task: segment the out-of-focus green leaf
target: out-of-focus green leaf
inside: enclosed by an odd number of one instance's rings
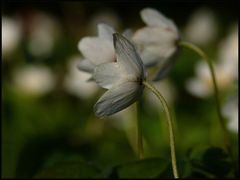
[[[152,159],[147,159],[129,163],[122,165],[120,165],[117,169],[117,173],[119,178],[155,178],[160,176],[166,169],[170,161],[159,158],[150,158]]]
[[[38,173],[33,177],[38,178],[91,178],[95,176],[100,172],[96,167],[88,163],[84,162],[59,162],[47,168]]]
[[[109,167],[105,169],[94,177],[95,178],[117,178],[117,176],[116,167]]]
[[[207,149],[202,158],[202,160],[205,166],[209,171],[210,172],[215,174],[219,177],[223,177],[227,175],[230,171],[232,167],[231,166],[230,160],[228,156],[224,150],[220,148],[214,147]]]
[[[192,173],[193,168],[191,164],[190,160],[186,159],[179,159],[181,160],[177,160],[177,165],[178,173],[180,178],[188,178]],[[161,173],[159,177],[164,178],[174,178],[173,174],[172,165],[170,161],[171,161],[170,159],[166,169]]]
[[[190,155],[191,157],[191,162],[194,170],[193,171],[193,175],[192,173],[191,177],[197,176],[198,177],[206,177],[210,178],[217,177],[228,177],[229,174],[232,168],[231,162],[226,152],[222,149],[218,147],[203,147],[205,148],[200,148],[193,151],[194,152]]]

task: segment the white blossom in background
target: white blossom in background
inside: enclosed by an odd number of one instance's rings
[[[114,37],[114,47],[116,54],[116,62],[104,63],[97,66],[94,71],[93,77],[98,85],[106,89],[108,89],[97,102],[94,107],[95,113],[98,117],[103,117],[111,115],[124,109],[129,106],[137,100],[141,95],[145,86],[141,83],[145,78],[145,71],[144,66],[135,48],[131,43],[131,42],[119,34],[115,33],[113,37]]]
[[[228,119],[228,123],[227,123],[229,130],[233,131],[234,132],[238,133],[238,95],[233,97],[232,98],[227,100],[227,101],[223,107],[222,111],[223,111],[224,116]]]
[[[30,19],[31,20],[25,20],[30,22],[28,22],[30,25],[28,30],[30,34],[27,34],[29,40],[27,46],[30,53],[34,56],[42,58],[42,57],[46,57],[50,56],[53,50],[55,43],[56,40],[59,35],[61,29],[59,24],[56,19],[55,19],[49,15],[42,12],[38,12],[34,13]]]
[[[233,29],[227,37],[227,38],[222,41],[220,45],[220,49],[218,53],[218,58],[215,64],[214,63],[214,67],[217,83],[219,90],[227,90],[232,88],[237,85],[236,84],[238,79],[238,31],[236,26],[234,27],[237,29]],[[209,69],[206,63],[202,60],[196,65],[196,76],[190,79],[186,82],[186,88],[190,93],[199,97],[204,98],[209,96],[213,94],[213,84]]]
[[[184,32],[185,39],[193,43],[195,43],[199,45],[205,45],[211,42],[215,39],[217,35],[218,27],[217,21],[214,13],[209,9],[205,8],[201,8],[194,12],[192,16],[190,17],[189,21],[186,26]]]
[[[186,89],[192,94],[198,97],[202,98],[206,98],[214,94],[214,89],[212,79],[208,65],[203,61],[205,60],[199,60],[199,61],[196,66],[196,76],[192,78],[189,79],[186,83]],[[219,90],[225,90],[230,88],[233,87],[234,80],[232,72],[228,67],[229,66],[223,66],[218,64],[214,64],[213,63],[215,72],[217,83]]]
[[[230,69],[229,70],[236,79],[238,79],[238,25],[236,24],[230,28],[230,32],[228,36],[220,43],[219,52],[218,54],[219,62],[221,65],[222,66],[227,66],[225,67]]]
[[[70,58],[68,67],[68,71],[64,80],[63,85],[64,89],[69,93],[78,97],[82,99],[87,99],[93,96],[98,90],[98,88],[95,82],[91,81],[87,81],[91,78],[91,75],[88,73],[81,71],[79,71],[77,67],[81,58],[78,56],[72,56],[74,57]]]
[[[27,95],[34,95],[38,96],[43,95],[51,91],[55,87],[56,81],[56,80],[53,73],[47,66],[39,65],[25,65],[27,66],[17,68],[13,72],[13,84],[15,89],[20,92]]]
[[[142,19],[146,25],[146,26],[136,31],[133,36],[132,40],[137,47],[143,62],[145,66],[150,66],[163,63],[175,53],[177,49],[177,42],[180,38],[178,30],[176,26],[173,21],[167,18],[162,14],[156,10],[151,8],[144,8],[140,13]]]
[[[2,18],[2,53],[3,57],[12,53],[18,45],[22,35],[22,28],[20,22],[16,19],[4,16]]]

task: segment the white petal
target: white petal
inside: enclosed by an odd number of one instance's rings
[[[146,8],[142,10],[140,14],[143,21],[149,26],[156,26],[164,28],[169,28],[176,32],[177,32],[177,30],[176,26],[171,20],[167,18],[162,14],[158,11],[154,9],[150,8]]]
[[[176,52],[176,48],[174,47],[165,48],[160,46],[159,47],[153,46],[149,46],[144,49],[144,50],[141,54],[142,60],[143,58],[144,65],[149,66],[156,64],[160,64],[160,65],[164,63]]]
[[[95,68],[94,72],[93,77],[98,85],[102,86],[104,88],[109,89],[113,86],[119,83],[124,81],[126,78],[125,79],[122,77],[126,76],[125,72],[124,72],[119,63],[105,63],[100,65],[99,65]]]
[[[144,66],[141,59],[132,43],[124,37],[121,35],[116,33],[113,35],[114,39],[114,46],[116,53],[117,58],[117,62],[124,68],[128,75],[132,75],[136,77],[137,78],[142,78],[142,80],[145,76],[145,73]]]
[[[87,37],[81,39],[78,45],[79,48],[84,57],[89,60],[94,64],[96,65],[108,62],[113,62],[115,59],[114,50],[112,42],[98,38],[92,37]]]
[[[108,40],[112,42],[113,38],[112,34],[115,33],[115,30],[110,26],[106,24],[100,23],[102,24],[98,24],[98,36],[103,39]]]
[[[133,35],[133,31],[130,29],[125,29],[122,34],[122,35],[128,39],[131,39]]]
[[[135,43],[139,46],[139,50],[141,55],[142,60],[145,66],[150,66],[160,62],[170,57],[175,52],[177,48],[176,43],[178,37],[174,32],[170,31],[160,28],[153,28],[147,27],[139,30],[135,33],[132,39],[133,39],[134,43]]]
[[[136,101],[138,97],[140,97],[141,94],[144,86],[138,84],[133,82],[126,82],[121,84],[120,84],[107,91],[98,101],[95,105],[94,107],[95,113],[98,117],[102,117],[111,115],[122,110],[130,105]]]
[[[135,33],[132,38],[134,43],[138,44],[151,45],[165,46],[167,47],[172,46],[176,46],[175,42],[179,39],[178,34],[168,29],[164,29],[159,27],[144,27],[146,28],[142,28]]]
[[[77,68],[82,71],[86,72],[91,73],[94,71],[95,65],[93,64],[88,60],[84,59],[84,60],[79,61],[77,65]]]

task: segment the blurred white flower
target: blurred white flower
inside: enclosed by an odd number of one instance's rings
[[[78,56],[72,56],[74,57],[70,58],[68,68],[68,73],[65,78],[63,84],[65,90],[69,93],[83,99],[87,99],[95,94],[98,90],[98,88],[96,84],[92,81],[88,81],[91,76],[90,74],[85,72],[81,71],[78,70],[77,66],[80,60],[80,57]]]
[[[238,26],[236,23],[230,30],[230,32],[228,36],[220,43],[220,49],[218,54],[219,62],[222,66],[226,66],[236,79],[238,79]]]
[[[217,26],[218,26],[215,15],[214,14],[210,9],[205,8],[201,8],[194,12],[194,13],[191,17],[186,27],[184,32],[185,38],[193,43],[195,43],[199,45],[205,45],[210,42],[216,38],[217,32]]]
[[[223,110],[223,113],[228,120],[229,120],[227,124],[228,124],[228,128],[232,131],[238,133],[238,95],[234,97],[233,97],[226,102],[224,106],[222,112]]]
[[[155,9],[150,8],[146,8],[141,11],[141,19],[145,22],[147,26],[140,29],[135,32],[132,38],[133,41],[136,45],[145,66],[151,66],[157,64],[163,64],[168,58],[172,56],[177,49],[177,42],[179,39],[179,33],[177,28],[173,21],[167,18]]]
[[[3,57],[7,55],[11,54],[11,53],[17,46],[19,42],[22,35],[22,28],[20,22],[15,19],[8,17],[3,16],[2,19],[2,53]]]
[[[213,94],[213,84],[212,79],[208,65],[203,61],[205,60],[199,60],[199,61],[196,66],[196,77],[189,79],[186,83],[186,87],[188,91],[192,94],[202,98],[208,97]],[[213,64],[215,72],[217,83],[219,90],[225,90],[229,88],[233,85],[233,78],[232,73],[228,67],[229,66],[223,66],[219,64]]]
[[[28,38],[29,36],[28,48],[29,52],[33,55],[37,57],[47,57],[52,53],[55,43],[56,39],[58,36],[61,28],[60,28],[58,23],[54,18],[49,15],[45,14],[41,12],[35,12],[37,13],[33,14],[30,20],[29,25],[30,23]]]
[[[50,69],[48,67],[41,65],[27,65],[27,66],[17,69],[13,72],[13,82],[15,86],[15,88],[20,92],[29,95],[41,95],[45,94],[49,92],[55,87],[55,83],[56,81],[54,76]]]
[[[237,28],[235,25],[235,29],[233,29],[225,40],[220,44],[220,48],[218,56],[218,60],[214,65],[213,63],[214,67],[218,88],[221,90],[227,90],[233,87],[235,82],[237,82],[238,76],[238,33]],[[213,84],[209,69],[206,63],[202,60],[200,61],[202,62],[197,63],[196,68],[196,77],[192,78],[186,82],[186,89],[192,94],[202,98],[207,97],[213,94]]]
[[[131,42],[119,34],[115,33],[113,36],[114,40],[114,46],[116,54],[116,62],[104,63],[99,65],[95,68],[93,76],[97,84],[109,90],[97,101],[94,107],[96,115],[100,117],[108,116],[120,111],[127,107],[136,101],[142,93],[144,86],[142,82],[145,78],[145,71],[144,66],[135,48],[131,43]]]

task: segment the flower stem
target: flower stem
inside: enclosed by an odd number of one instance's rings
[[[166,112],[168,128],[169,130],[170,146],[171,150],[171,154],[172,166],[174,178],[179,178],[178,173],[176,160],[175,149],[174,135],[173,130],[172,118],[170,113],[169,108],[166,101],[159,91],[152,85],[145,81],[142,83],[155,94],[160,101],[163,106],[165,112]]]
[[[136,113],[137,129],[137,141],[138,153],[139,159],[143,159],[144,155],[143,144],[143,139],[141,127],[139,112],[140,114],[140,101],[138,101],[135,103],[136,109]]]
[[[219,97],[219,93],[216,78],[214,71],[213,65],[212,64],[208,56],[199,48],[193,44],[192,44],[188,42],[181,41],[180,40],[179,45],[185,47],[194,51],[195,52],[205,60],[207,60],[206,61],[208,65],[210,70],[213,83],[214,87],[215,97],[217,112],[220,125],[223,133],[224,147],[225,149],[231,157],[231,148],[230,143],[229,136],[224,119],[221,111],[221,107]]]

